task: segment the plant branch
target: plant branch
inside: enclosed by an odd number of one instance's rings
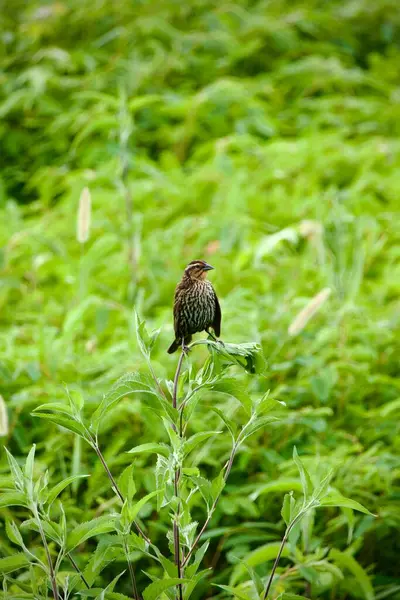
[[[155,374],[149,358],[148,360],[148,364],[149,368],[152,378],[156,385],[161,395],[165,398],[166,398],[166,395],[159,382]]]
[[[34,514],[39,530],[39,531],[45,551],[48,564],[51,584],[54,598],[54,600],[59,600],[56,578],[53,566],[49,548],[47,542],[39,515],[37,511],[36,506],[34,510]]]
[[[96,440],[91,436],[91,444],[95,451],[104,468],[109,479],[116,494],[120,499],[123,504],[124,502],[124,498],[104,458],[98,445]],[[138,532],[148,544],[151,544],[151,541],[136,521],[133,522]]]
[[[175,374],[174,380],[173,391],[173,399],[172,397],[173,404],[173,408],[177,408],[177,397],[178,383],[184,357],[185,357],[185,352],[184,354],[183,350],[180,356]]]
[[[312,505],[309,505],[299,513],[288,526],[286,530],[283,538],[276,558],[273,565],[272,569],[266,588],[263,598],[263,600],[267,600],[268,596],[272,583],[274,575],[278,565],[285,545],[290,533],[293,528],[297,523],[304,515],[310,507]]]
[[[67,552],[66,555],[75,570],[82,580],[85,585],[87,589],[90,589],[90,586],[85,577],[81,571],[70,553]]]
[[[127,561],[131,580],[134,598],[135,600],[139,600],[140,599],[137,587],[135,575],[133,567],[131,562],[129,559],[129,550],[125,537],[124,538],[124,548]]]
[[[276,558],[274,562],[272,570],[269,578],[263,598],[263,600],[267,600],[268,596],[272,583],[275,572],[280,560],[282,552],[288,538],[291,529],[292,528],[288,527],[283,538]]]
[[[183,579],[183,570],[181,560],[180,535],[179,523],[178,523],[180,508],[180,494],[179,485],[181,473],[180,465],[177,465],[175,469],[174,480],[174,494],[178,501],[178,506],[174,517],[173,528],[174,550],[174,560],[177,567],[177,574],[179,579]],[[172,401],[173,408],[177,409],[177,399],[179,378],[185,354],[183,348],[180,356],[174,378]],[[183,593],[182,584],[178,584],[177,589],[177,600],[183,600]],[[181,408],[180,415],[179,436],[182,437],[183,423],[183,408]],[[176,428],[174,425],[174,429],[176,432]]]
[[[192,545],[187,554],[182,562],[182,568],[186,565],[200,540],[210,521],[216,508],[218,502],[220,498],[222,492],[221,491],[214,500],[206,520],[203,525],[200,531],[196,537]],[[229,476],[233,463],[236,452],[238,448],[238,444],[234,442],[232,449],[229,459],[226,466],[224,477],[224,481],[226,482]]]

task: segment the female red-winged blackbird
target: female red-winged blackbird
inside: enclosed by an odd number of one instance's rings
[[[209,330],[211,326],[218,338],[220,334],[221,311],[217,296],[210,281],[206,279],[208,271],[214,268],[202,260],[194,260],[187,265],[181,281],[176,287],[173,307],[175,339],[168,349],[168,353],[173,353],[181,346],[184,351],[192,338],[192,334],[205,330],[213,337]]]

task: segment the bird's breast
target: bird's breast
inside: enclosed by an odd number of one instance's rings
[[[213,320],[215,312],[215,303],[214,292],[211,283],[207,281],[196,281],[189,287],[185,291],[182,303],[183,315],[184,319],[189,327],[190,333],[201,331],[210,326]]]

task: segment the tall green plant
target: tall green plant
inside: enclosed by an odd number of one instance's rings
[[[136,372],[123,377],[105,397],[88,420],[84,414],[84,401],[79,393],[68,394],[68,403],[44,403],[34,411],[35,416],[48,420],[81,437],[95,452],[109,479],[111,488],[118,499],[118,507],[108,514],[91,519],[72,528],[68,525],[62,501],[55,501],[67,486],[83,475],[69,477],[52,488],[47,472],[34,479],[34,445],[22,470],[10,452],[8,456],[13,485],[0,496],[0,506],[22,506],[30,515],[21,524],[22,531],[30,530],[39,533],[44,555],[29,549],[15,522],[7,521],[6,532],[10,541],[21,548],[21,552],[0,560],[0,569],[6,576],[4,581],[20,586],[19,579],[11,579],[8,573],[29,567],[31,574],[31,585],[22,585],[29,598],[47,598],[47,586],[55,599],[71,597],[77,594],[100,599],[123,599],[128,597],[113,591],[122,572],[104,588],[95,587],[96,578],[107,564],[118,556],[125,558],[130,576],[132,597],[136,600],[154,600],[161,597],[179,600],[188,600],[199,581],[210,574],[210,569],[200,569],[210,541],[202,540],[223,493],[236,456],[241,447],[252,434],[278,420],[275,413],[279,402],[270,398],[268,393],[260,397],[251,396],[231,373],[231,368],[239,366],[253,373],[265,365],[258,344],[224,345],[208,340],[194,341],[189,347],[190,353],[180,355],[173,383],[157,379],[150,363],[151,350],[158,334],[148,335],[144,322],[137,318],[136,325],[138,343],[149,367],[149,375]],[[133,447],[128,453],[133,457],[146,453],[158,455],[154,470],[155,489],[140,499],[136,498],[134,460],[117,478],[111,472],[99,443],[99,435],[103,424],[119,401],[126,396],[137,396],[157,413],[164,426],[168,443],[159,440]],[[256,597],[266,600],[272,587],[277,566],[285,543],[296,535],[299,523],[308,512],[319,506],[342,506],[368,513],[361,504],[329,491],[331,471],[315,484],[294,449],[294,459],[299,469],[304,498],[296,501],[291,493],[285,496],[282,514],[287,527],[272,570],[266,581],[256,588]],[[237,414],[227,415],[217,408],[213,408],[220,421],[220,429],[190,433],[190,423],[203,392],[225,393],[234,397],[244,418],[241,425]],[[189,460],[196,448],[223,435],[229,436],[229,448],[215,477],[210,480]],[[164,550],[151,540],[140,517],[140,511],[148,503],[154,504],[157,512],[169,510],[171,526],[167,534],[169,552]],[[139,591],[132,557],[136,551],[161,568],[162,577],[148,571],[151,583]],[[81,572],[72,553],[92,537],[101,537],[94,558]],[[195,373],[189,356],[196,347],[206,344],[210,354],[200,369]],[[199,498],[204,502],[206,517],[200,525],[193,517],[194,500]],[[219,585],[236,598],[254,598],[231,586]],[[75,576],[61,577],[61,568],[67,560],[76,572]],[[111,533],[103,545],[101,536]]]

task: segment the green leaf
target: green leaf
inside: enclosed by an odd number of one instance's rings
[[[128,451],[129,454],[155,453],[161,454],[167,457],[171,451],[170,447],[166,444],[162,443],[155,443],[149,442],[151,443],[146,443],[135,447]]]
[[[87,440],[87,433],[84,425],[78,422],[71,417],[65,415],[49,413],[42,413],[36,410],[32,413],[33,416],[48,420],[56,424],[61,426],[70,431],[79,435],[84,439]]]
[[[308,600],[306,597],[295,594],[285,592],[277,597],[277,600]]]
[[[158,559],[160,562],[164,570],[168,577],[173,578],[177,577],[177,565],[173,562],[165,557],[159,552],[158,555]]]
[[[73,417],[70,405],[61,403],[54,403],[51,402],[40,405],[34,409],[33,414],[38,411],[39,412],[51,412],[64,414]]]
[[[335,382],[333,378],[332,374],[329,370],[325,370],[327,371],[322,373],[311,377],[310,382],[312,391],[317,399],[322,403],[326,403],[330,396],[332,388]]]
[[[125,468],[118,480],[118,486],[123,496],[129,503],[132,499],[136,491],[136,486],[133,477],[134,467],[134,463]]]
[[[110,532],[114,530],[114,519],[109,516],[102,516],[80,524],[69,533],[67,539],[67,550],[70,551],[90,538],[105,533]]]
[[[186,567],[185,572],[187,576],[191,578],[197,571],[201,563],[210,544],[210,540],[208,540],[196,551],[193,563]]]
[[[278,554],[280,547],[280,542],[271,542],[258,548],[246,555],[243,559],[250,567],[255,567],[266,562],[275,560]],[[230,582],[233,586],[238,582],[246,571],[243,564],[239,564],[234,567]],[[284,546],[281,556],[286,558],[290,556],[290,551],[288,547]]]
[[[209,508],[211,507],[213,500],[212,490],[212,486],[211,482],[204,478],[200,476],[201,477],[192,477],[190,478],[197,486],[201,495]]]
[[[125,570],[115,576],[110,583],[106,586],[105,591],[108,592],[113,592],[116,584],[121,577],[125,572]]]
[[[334,473],[334,469],[332,469],[328,471],[328,472],[322,480],[316,487],[313,493],[313,496],[318,500],[327,495],[326,494],[328,489],[332,478]]]
[[[63,533],[60,525],[54,522],[42,521],[42,526],[47,538],[51,539],[61,545],[63,537]],[[38,532],[40,531],[36,519],[28,519],[21,524],[21,529],[27,529]]]
[[[288,544],[291,549],[293,555],[295,553],[295,549],[297,545],[301,532],[302,524],[302,520],[308,512],[307,510],[302,511],[300,506],[298,502],[296,502],[293,511],[293,512],[297,517],[299,514],[299,518],[295,524],[291,527],[288,539]]]
[[[189,579],[170,578],[156,581],[152,583],[144,590],[143,595],[144,600],[156,600],[168,589],[179,584],[179,583],[183,584],[189,582]]]
[[[216,382],[212,385],[212,389],[218,392],[222,393],[227,394],[237,399],[241,404],[246,412],[247,416],[250,416],[252,411],[252,402],[250,397],[246,391],[243,383],[232,377],[233,378],[225,378]]]
[[[25,465],[24,472],[25,477],[32,483],[33,479],[34,459],[36,447],[34,443],[26,459]]]
[[[25,554],[21,552],[4,558],[0,558],[0,571],[3,575],[20,569],[26,567],[30,564],[28,559]]]
[[[129,101],[128,105],[130,112],[135,113],[143,108],[155,103],[162,102],[162,97],[154,94],[146,94],[148,95],[138,97],[133,99]]]
[[[375,596],[373,587],[370,580],[369,576],[355,558],[346,552],[342,552],[336,549],[332,549],[329,554],[329,558],[343,570],[346,569],[354,576],[358,585],[358,589],[362,593],[365,600],[374,600]]]
[[[25,496],[22,492],[6,492],[1,494],[0,495],[0,509],[8,506],[27,506],[27,500]]]
[[[129,511],[129,515],[132,521],[136,519],[136,517],[145,504],[152,498],[158,494],[159,494],[160,490],[155,490],[142,498],[131,507]]]
[[[342,571],[335,565],[331,563],[326,560],[321,560],[315,567],[319,572],[326,573],[330,573],[333,577],[335,579],[338,581],[343,580],[344,578]]]
[[[358,502],[351,499],[345,497],[338,493],[332,492],[320,500],[320,506],[343,507],[349,508],[369,515],[376,516]]]
[[[232,586],[223,585],[219,584],[211,584],[222,589],[230,593],[236,598],[240,600],[252,600],[252,596],[248,594],[246,594],[242,591],[240,591]]]
[[[233,440],[235,440],[236,433],[237,429],[237,426],[234,420],[228,418],[221,410],[213,406],[212,410],[220,417],[227,427],[230,433]]]
[[[190,476],[200,476],[200,471],[198,467],[183,467],[183,468],[181,471],[183,475]]]
[[[7,536],[10,540],[10,541],[19,546],[23,548],[24,548],[24,546],[23,539],[21,535],[18,527],[15,523],[15,522],[11,520],[7,520],[6,523],[6,530]]]
[[[80,129],[73,142],[72,147],[75,150],[82,142],[86,138],[90,136],[94,133],[100,132],[104,132],[107,136],[110,130],[118,128],[118,121],[116,116],[103,116],[103,117],[91,120],[83,127]]]
[[[214,478],[211,484],[211,491],[212,497],[214,501],[219,497],[225,486],[224,472],[226,471],[222,470],[221,470],[219,474],[216,478]]]
[[[302,485],[304,497],[304,503],[308,502],[312,495],[313,487],[312,481],[308,472],[304,466],[298,455],[296,447],[294,445],[293,452],[293,459],[296,464],[298,468]]]
[[[88,597],[94,597],[98,600],[132,600],[128,597],[121,593],[118,593],[113,591],[116,584],[121,577],[125,573],[125,569],[115,577],[104,589],[100,588],[93,588],[81,590],[78,592],[81,596]]]
[[[270,398],[269,396],[270,390],[255,404],[255,411],[258,417],[264,414],[278,409],[282,409],[282,407],[286,407],[286,403],[282,401],[277,400],[274,398]]]
[[[105,395],[100,405],[93,414],[91,424],[91,429],[97,433],[102,420],[106,415],[122,398],[137,394],[144,394],[144,401],[148,403],[149,396],[153,401],[152,407],[166,415],[174,423],[178,422],[179,414],[176,408],[175,410],[171,404],[154,389],[152,381],[147,377],[139,373],[130,373],[120,378],[108,394]],[[157,400],[154,407],[154,399]]]
[[[210,569],[205,569],[192,576],[190,580],[186,585],[185,588],[185,599],[188,600],[190,597],[196,586],[202,578],[207,577],[210,573]]]
[[[295,505],[295,500],[291,491],[289,494],[285,494],[284,500],[281,512],[282,517],[284,520],[287,527],[292,520],[293,518],[294,507]]]
[[[275,481],[273,481],[263,484],[259,487],[250,495],[250,499],[253,501],[257,499],[260,496],[266,494],[278,492],[288,492],[292,491],[297,492],[302,492],[302,487],[300,479],[290,478],[280,478]]]
[[[88,589],[81,590],[77,592],[80,596],[85,597],[89,597],[89,598],[93,597],[97,600],[132,600],[132,598],[121,593],[117,592],[107,591],[106,589],[98,588],[92,588]]]
[[[183,440],[178,434],[171,426],[169,419],[165,417],[162,417],[164,428],[169,438],[173,452],[172,454],[180,451],[183,444]]]
[[[84,399],[83,395],[81,391],[76,389],[72,389],[74,390],[68,390],[68,397],[72,406],[73,412],[76,412],[77,414],[81,412],[84,406]]]
[[[398,398],[390,402],[384,404],[379,410],[379,415],[386,418],[387,417],[393,412],[400,410],[400,398]]]
[[[206,432],[200,432],[193,435],[186,441],[184,442],[183,447],[183,451],[185,456],[193,450],[201,443],[210,437],[223,433],[220,431],[208,431]]]
[[[252,419],[248,424],[244,426],[240,434],[240,441],[242,442],[246,439],[252,435],[257,431],[262,428],[266,425],[272,422],[276,422],[278,419],[272,416],[263,416],[258,418]]]
[[[242,561],[241,561],[251,578],[255,589],[260,597],[264,589],[264,584],[261,578],[253,568],[249,566],[246,562]]]
[[[72,339],[76,336],[80,329],[84,325],[86,313],[95,306],[97,306],[102,302],[97,296],[88,296],[76,306],[70,310],[68,312],[63,325],[63,333],[62,333],[64,340]]]
[[[136,311],[135,312],[135,322],[137,339],[139,347],[143,356],[147,359],[149,359],[151,351],[158,336],[159,332],[158,330],[151,335],[148,334],[145,324],[145,321],[140,319]]]
[[[49,491],[46,499],[46,503],[50,506],[64,489],[73,482],[81,478],[89,477],[91,475],[82,474],[80,475],[74,475],[67,478],[60,482]]]
[[[24,489],[24,479],[22,471],[18,464],[16,460],[8,450],[9,449],[5,448],[10,469],[13,476],[15,486],[21,491]]]
[[[127,538],[129,543],[129,549],[135,549],[140,551],[143,552],[146,550],[146,543],[144,539],[140,536],[139,535],[132,532],[131,532]]]
[[[93,103],[96,102],[99,104],[103,104],[111,109],[116,112],[119,107],[119,99],[114,96],[100,92],[95,91],[91,90],[84,91],[78,92],[73,95],[74,99],[92,101]]]

